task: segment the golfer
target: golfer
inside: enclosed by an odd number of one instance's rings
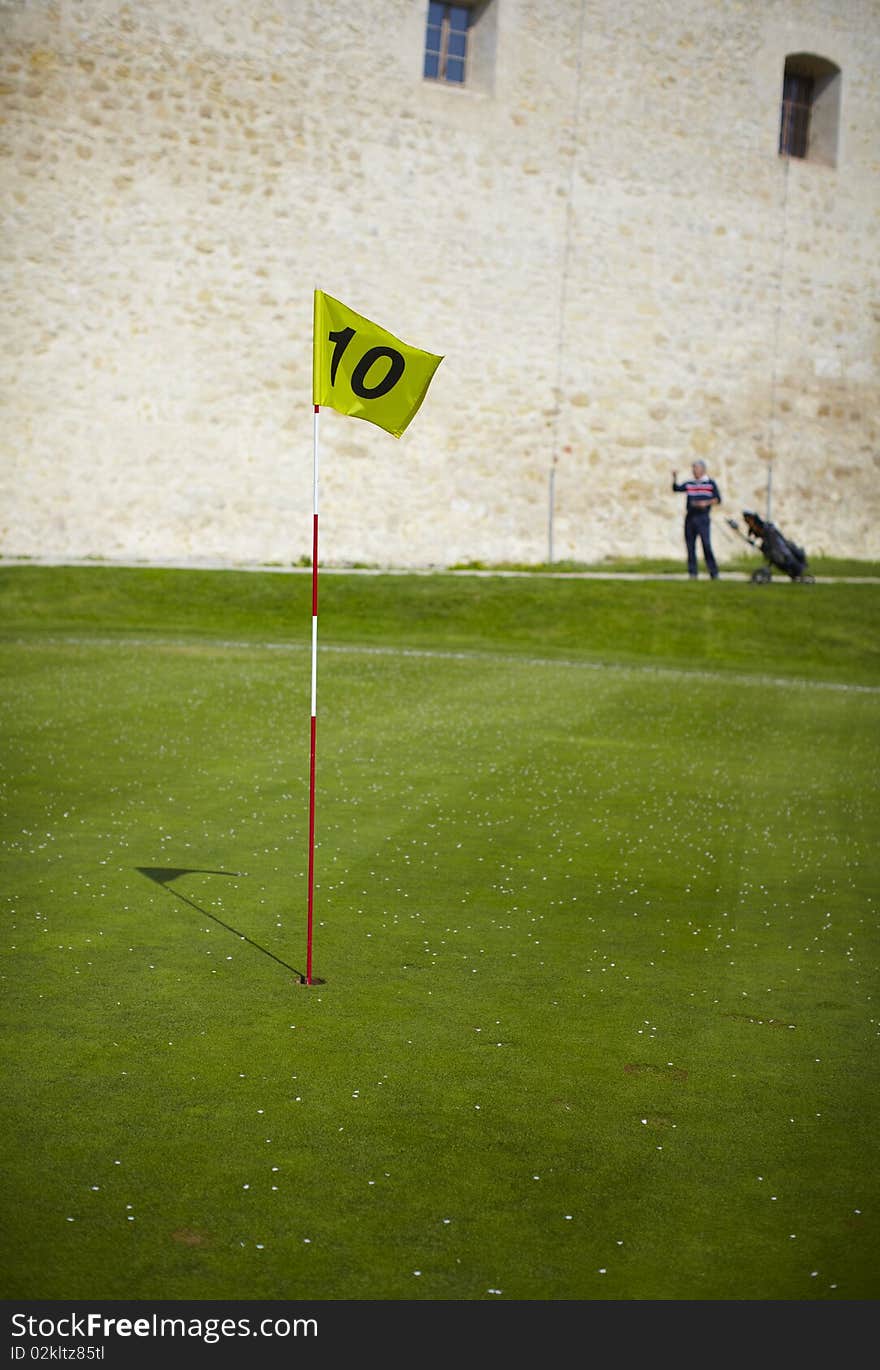
[[[672,474],[672,490],[677,493],[685,493],[687,497],[684,530],[689,578],[696,579],[698,574],[697,559],[697,540],[701,543],[704,559],[710,578],[715,579],[720,575],[711,543],[710,511],[713,505],[721,505],[721,495],[716,482],[708,476],[706,464],[701,460],[695,460],[692,465],[692,478],[679,483],[676,470]]]

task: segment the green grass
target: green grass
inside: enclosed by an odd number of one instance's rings
[[[567,559],[557,559],[551,562],[529,563],[513,561],[495,563],[473,560],[453,564],[448,569],[459,570],[557,574],[681,575],[685,568],[681,558],[612,557],[596,562],[584,562]],[[809,573],[820,578],[877,578],[880,574],[880,562],[851,558],[817,556],[809,558]],[[768,564],[763,556],[746,548],[742,552],[718,558],[722,573],[751,573]],[[784,574],[774,568],[773,575],[785,580]]]
[[[631,582],[533,577],[385,574],[322,573],[319,577],[320,641],[551,657],[611,664],[634,663],[868,683],[880,681],[880,597],[875,586],[828,583],[806,586],[787,582],[761,587],[738,581],[685,583],[650,580]],[[0,569],[0,611],[7,634],[86,631],[108,636],[180,634],[229,640],[284,642],[309,648],[312,575],[218,571],[25,567]]]
[[[866,585],[769,586],[482,577],[326,574],[321,580],[315,984],[304,988],[311,585],[308,575],[28,568],[0,573],[3,825],[4,1293],[5,1299],[732,1300],[876,1299],[878,1291],[876,1048],[877,1044],[878,588]]]

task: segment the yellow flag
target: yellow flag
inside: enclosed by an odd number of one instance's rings
[[[322,291],[315,290],[314,297],[313,364],[313,403],[374,423],[399,438],[418,410],[442,357],[413,347]]]

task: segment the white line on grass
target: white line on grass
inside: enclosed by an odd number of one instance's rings
[[[624,664],[464,650],[413,648],[360,644],[325,644],[318,647],[319,654],[336,653],[457,661],[474,661],[489,664],[522,665],[540,667],[555,667],[627,674],[649,674],[662,679],[677,680],[701,680],[711,683],[740,684],[763,687],[813,689],[853,693],[880,694],[880,686],[728,672],[634,664]],[[66,635],[45,637],[8,639],[10,644],[20,646],[48,645],[154,648],[185,650],[195,648],[234,650],[259,650],[296,653],[310,651],[310,644],[234,640],[186,638],[106,638]]]

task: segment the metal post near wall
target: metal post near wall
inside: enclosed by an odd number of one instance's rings
[[[769,523],[772,521],[771,515],[772,505],[772,463],[768,463],[767,474],[766,505],[766,522]]]

